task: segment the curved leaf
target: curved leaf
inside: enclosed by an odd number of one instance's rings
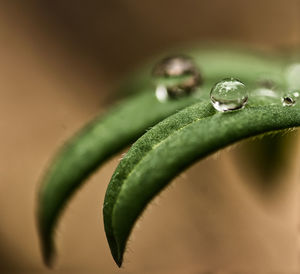
[[[50,264],[54,250],[53,239],[53,231],[57,220],[65,204],[70,197],[86,178],[103,162],[111,156],[125,147],[137,138],[147,129],[171,114],[184,107],[189,105],[197,100],[195,97],[186,97],[179,100],[174,100],[162,103],[157,100],[153,92],[144,92],[129,99],[120,104],[103,117],[99,117],[90,123],[68,142],[64,146],[47,172],[39,193],[38,210],[38,223],[40,236],[44,259],[47,264]]]
[[[210,104],[201,102],[189,107],[168,118],[156,126],[137,141],[132,147],[120,163],[115,172],[108,187],[105,198],[103,211],[106,235],[115,261],[120,266],[122,262],[126,243],[135,222],[152,198],[160,192],[175,176],[196,161],[221,148],[245,138],[271,131],[284,129],[300,125],[300,109],[296,107],[284,107],[280,105],[258,105],[254,102],[250,103],[245,109],[226,113],[217,113]]]
[[[132,83],[127,85],[123,90],[129,89],[142,91],[123,101],[102,117],[98,117],[86,126],[64,145],[46,173],[39,192],[38,203],[38,224],[44,260],[49,265],[53,257],[54,249],[53,232],[59,216],[66,203],[87,177],[98,167],[111,156],[127,146],[144,133],[146,129],[179,110],[200,100],[197,96],[208,98],[209,91],[214,82],[221,78],[240,75],[246,83],[251,82],[260,75],[282,82],[278,77],[281,73],[283,63],[280,59],[266,58],[252,52],[222,50],[203,49],[190,53],[202,69],[206,84],[196,92],[194,96],[182,98],[178,100],[169,100],[163,103],[159,102],[154,95],[154,88],[150,83],[149,72],[146,68],[146,74],[142,72]]]

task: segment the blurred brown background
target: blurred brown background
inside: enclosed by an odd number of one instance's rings
[[[276,49],[297,48],[300,44],[300,1],[268,0],[244,0],[128,1],[65,1],[6,1],[0,0],[0,133],[0,217],[0,273],[51,273],[42,264],[34,218],[37,184],[54,152],[64,141],[99,111],[103,111],[108,97],[121,77],[155,54],[172,47],[209,40],[241,42],[265,49]],[[299,147],[296,142],[291,153],[289,169],[277,177],[277,185],[269,191],[263,191],[252,181],[261,181],[253,172],[246,172],[233,159],[239,147],[198,163],[179,178],[149,208],[136,229],[130,242],[123,269],[119,270],[112,260],[104,233],[101,211],[106,186],[120,156],[116,157],[98,171],[72,200],[57,230],[57,239],[59,256],[54,273],[270,273],[298,273],[299,254],[298,233],[299,211],[298,169]]]

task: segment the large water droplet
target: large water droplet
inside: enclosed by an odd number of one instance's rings
[[[285,95],[281,98],[283,106],[294,106],[296,103],[298,99],[300,94],[299,91],[295,91],[291,92]]]
[[[156,86],[156,96],[160,101],[164,101],[168,99],[168,97],[175,98],[187,95],[194,91],[202,82],[202,78],[196,66],[190,57],[179,55],[165,58],[155,65],[152,71]]]
[[[216,84],[212,89],[210,94],[211,102],[215,109],[222,112],[236,110],[244,107],[248,100],[247,88],[243,83],[236,79],[232,78],[228,78],[221,81]]]

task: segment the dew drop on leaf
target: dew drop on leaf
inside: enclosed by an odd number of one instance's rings
[[[170,98],[176,98],[188,95],[195,91],[198,86],[202,84],[202,78],[198,69],[190,57],[185,56],[181,55],[167,57],[163,59],[155,65],[152,71],[152,75],[154,79],[156,86],[156,96],[159,101],[164,101]]]
[[[296,104],[297,98],[298,96],[299,98],[299,92],[294,92],[292,93],[291,93],[282,97],[282,102],[283,106],[294,106]]]
[[[210,94],[211,102],[214,108],[219,111],[223,112],[235,110],[242,108],[245,106],[248,100],[248,95],[246,86],[240,81],[236,79],[232,78],[227,78],[215,84],[215,85],[212,89]]]

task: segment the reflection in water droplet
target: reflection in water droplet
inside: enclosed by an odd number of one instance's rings
[[[290,92],[282,97],[281,99],[283,106],[294,106],[296,103],[300,94],[299,91],[292,91],[294,92]]]
[[[292,97],[288,96],[284,96],[283,98],[282,96],[282,102],[283,106],[294,106],[296,102]]]
[[[228,78],[221,81],[216,84],[212,89],[210,94],[211,102],[215,109],[222,112],[236,110],[244,107],[248,100],[247,88],[243,83],[236,79],[232,78]]]
[[[152,74],[155,80],[156,86],[156,95],[159,101],[167,101],[168,97],[175,98],[187,95],[194,91],[202,82],[202,78],[197,68],[190,57],[179,55],[165,58],[155,65],[153,69]]]

